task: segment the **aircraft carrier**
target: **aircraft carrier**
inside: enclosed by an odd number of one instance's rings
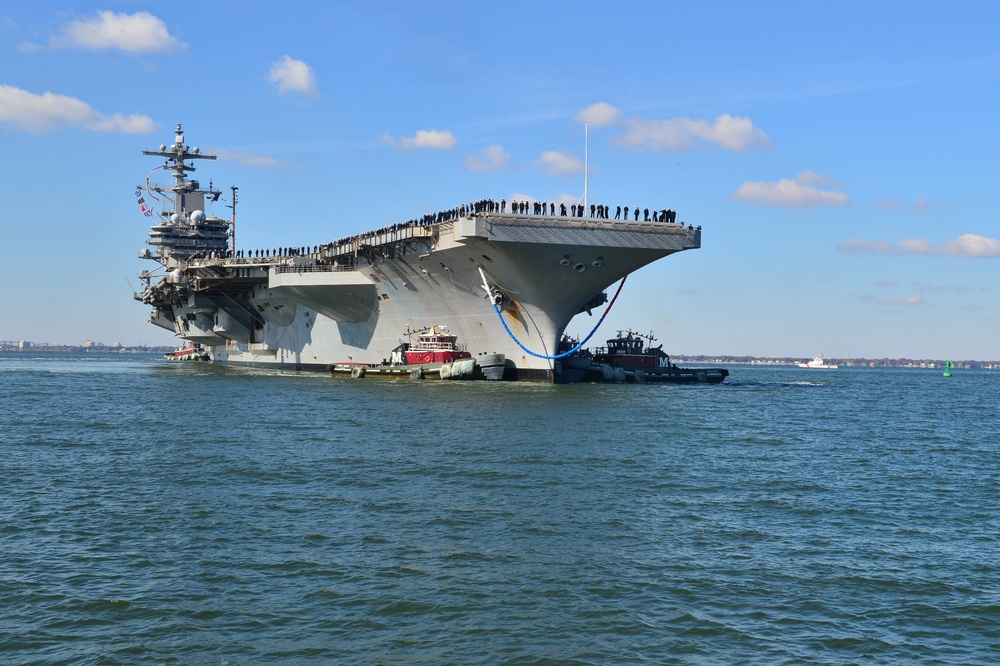
[[[581,205],[574,217],[549,209],[509,212],[499,206],[461,205],[453,215],[438,215],[376,229],[317,246],[249,251],[235,248],[233,221],[206,214],[206,205],[218,201],[222,192],[189,177],[196,161],[216,158],[188,145],[179,124],[172,144],[141,153],[165,159],[135,191],[142,212],[154,221],[140,257],[157,263],[156,269],[140,272],[143,288],[134,297],[152,308],[150,321],[203,348],[214,363],[261,367],[326,370],[337,364],[386,365],[405,344],[409,335],[432,326],[445,326],[470,356],[502,364],[502,377],[509,380],[560,381],[563,331],[576,315],[601,309],[608,301],[606,290],[640,267],[679,251],[700,248],[702,229],[671,222],[607,219],[607,215],[589,216]],[[172,175],[172,184],[157,184],[149,179],[158,169]],[[235,217],[235,186],[231,206]]]

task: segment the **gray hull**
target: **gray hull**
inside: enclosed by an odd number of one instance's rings
[[[508,334],[493,308],[494,298],[510,331],[527,349],[544,356],[553,356],[569,320],[589,306],[599,316],[603,291],[634,270],[675,252],[700,247],[700,229],[667,223],[482,213],[430,226],[408,226],[366,236],[304,256],[291,258],[195,260],[171,275],[150,321],[173,328],[180,337],[208,346],[215,362],[253,366],[324,369],[336,363],[383,364],[412,330],[444,325],[473,356],[504,354],[508,378],[553,381],[553,360],[529,355]]]

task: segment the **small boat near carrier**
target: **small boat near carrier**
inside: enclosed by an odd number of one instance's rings
[[[196,343],[188,346],[181,347],[171,352],[164,354],[164,359],[170,361],[211,361],[210,354],[199,344]]]
[[[811,361],[798,363],[797,366],[801,368],[814,369],[838,369],[838,364],[826,363],[822,349],[817,356]]]
[[[503,354],[484,354],[474,357],[445,326],[434,325],[424,329],[407,332],[407,342],[402,342],[391,352],[390,357],[379,364],[369,364],[348,362],[334,363],[331,367],[331,374],[335,377],[352,377],[358,379],[368,377],[426,379],[477,379],[498,380],[503,379],[506,358]],[[415,334],[418,340],[411,341]]]
[[[560,351],[579,350],[561,358],[557,364],[557,383],[722,383],[729,374],[725,368],[679,368],[662,349],[662,344],[653,348],[654,334],[642,335],[629,330],[626,334],[619,330],[617,337],[608,340],[606,346],[590,350],[581,348],[577,341],[567,338],[560,346]],[[330,369],[333,377],[416,379],[504,380],[508,378],[505,374],[505,355],[496,353],[473,356],[446,327],[436,325],[416,331],[407,331],[407,342],[401,342],[392,352],[389,358],[378,364],[347,362],[333,364]]]
[[[652,347],[655,338],[651,331],[647,336],[630,331],[619,331],[617,337],[607,340],[606,346],[564,359],[561,367],[565,381],[636,383],[722,383],[729,374],[728,370],[723,368],[679,368],[662,349],[662,344]]]

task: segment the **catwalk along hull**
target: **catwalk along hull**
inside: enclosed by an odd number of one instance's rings
[[[405,340],[408,332],[443,324],[472,356],[503,354],[506,360],[505,378],[554,381],[554,359],[565,328],[573,317],[588,310],[599,316],[607,299],[605,290],[636,269],[673,253],[700,247],[700,229],[673,223],[464,211],[448,220],[400,224],[321,246],[254,257],[221,248],[179,256],[173,253],[177,240],[161,243],[155,258],[166,270],[158,282],[145,273],[146,288],[137,298],[153,307],[151,322],[174,331],[179,337],[204,346],[215,362],[239,365],[326,369],[335,364],[383,364]],[[180,209],[180,227],[190,211]],[[510,335],[496,314],[499,308]]]

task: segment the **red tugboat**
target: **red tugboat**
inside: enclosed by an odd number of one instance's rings
[[[417,342],[409,344],[405,352],[406,365],[416,365],[432,363],[451,363],[456,360],[473,357],[469,352],[459,348],[456,343],[457,336],[450,334],[442,327],[432,326],[425,331],[418,332]]]
[[[655,341],[652,332],[646,336],[628,331],[626,336],[619,330],[618,337],[608,340],[606,348],[597,348],[594,352],[590,375],[593,381],[603,381],[663,383],[721,383],[729,374],[725,368],[680,368],[671,362],[669,355],[662,351],[662,344],[654,348],[649,345]]]
[[[449,333],[445,327],[436,325],[413,332],[407,329],[407,340],[417,335],[417,342],[403,342],[391,352],[390,358],[379,364],[339,363],[331,365],[332,376],[400,378],[407,376],[412,379],[437,378],[442,379],[472,379],[503,380],[506,369],[505,355],[496,353],[484,354],[474,357],[461,345],[457,344],[457,336]]]
[[[211,360],[210,356],[206,350],[199,344],[196,343],[189,346],[179,348],[175,351],[164,354],[164,359],[170,361],[207,361]]]

